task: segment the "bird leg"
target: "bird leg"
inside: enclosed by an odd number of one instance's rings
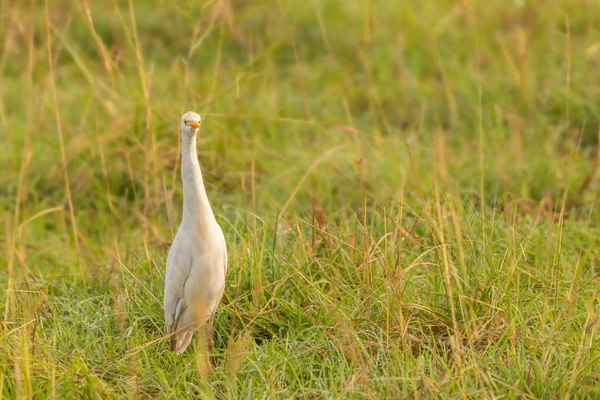
[[[211,314],[206,324],[207,328],[207,346],[208,352],[212,366],[216,368],[216,360],[217,358],[214,353],[214,314]]]
[[[208,321],[207,326],[208,331],[207,333],[208,349],[210,353],[213,353],[214,347],[214,315],[215,314],[211,315]]]

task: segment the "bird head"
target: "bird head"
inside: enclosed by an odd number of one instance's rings
[[[199,130],[201,122],[201,118],[200,115],[192,111],[188,111],[182,116],[181,125],[181,131],[184,136],[191,137],[195,135]]]

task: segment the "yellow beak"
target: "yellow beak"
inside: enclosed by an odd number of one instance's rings
[[[199,128],[200,126],[200,122],[198,121],[192,120],[194,121],[190,121],[188,125],[194,128]]]

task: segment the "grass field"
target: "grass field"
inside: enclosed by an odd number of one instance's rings
[[[33,1],[0,2],[0,398],[173,398],[298,399],[503,398],[600,398],[600,214],[596,201],[599,192],[600,12],[598,2],[585,0],[277,1]],[[182,192],[179,170],[179,116],[190,108],[204,115],[198,150],[209,196],[228,243],[230,263],[224,297],[216,319],[216,367],[210,370],[199,340],[180,357],[169,352],[161,306],[166,256],[181,216]]]

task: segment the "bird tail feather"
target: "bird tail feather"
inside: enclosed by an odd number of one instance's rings
[[[174,352],[178,355],[182,354],[186,349],[190,343],[193,336],[194,330],[190,329],[185,329],[184,331],[178,332],[171,337],[170,346],[170,350]]]
[[[194,329],[186,328],[184,313],[186,308],[184,307],[182,299],[179,299],[177,304],[173,323],[171,326],[169,333],[171,334],[170,341],[170,350],[175,352],[177,354],[181,354],[188,346],[193,336]],[[184,322],[181,325],[180,322]]]

